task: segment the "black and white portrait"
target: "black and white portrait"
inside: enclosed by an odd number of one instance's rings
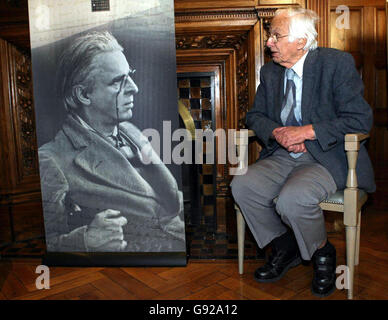
[[[171,121],[173,129],[178,126],[174,37],[173,30],[168,30],[168,25],[174,26],[167,9],[158,2],[159,6],[151,7],[146,11],[111,21],[82,31],[73,33],[56,41],[45,43],[32,49],[34,90],[37,119],[37,128],[41,184],[47,248],[52,252],[181,252],[186,250],[182,193],[180,189],[180,170],[173,165],[165,165],[141,131],[147,128],[161,130],[163,121]],[[152,32],[148,27],[158,19],[162,25]],[[38,35],[31,32],[31,39]]]

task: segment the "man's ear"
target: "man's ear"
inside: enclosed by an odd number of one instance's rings
[[[304,48],[307,42],[307,39],[303,38],[299,38],[297,44],[297,50],[298,48],[300,50]]]
[[[77,97],[78,101],[79,101],[84,105],[90,105],[91,103],[90,98],[89,100],[88,93],[86,87],[85,87],[81,85],[75,85],[73,88],[73,96]]]

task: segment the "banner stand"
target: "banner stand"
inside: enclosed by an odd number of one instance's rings
[[[145,267],[163,267],[167,266],[172,267],[183,267],[187,265],[187,256],[185,252],[169,253],[126,253],[128,252],[120,253],[106,253],[90,252],[86,253],[82,252],[75,252],[71,253],[67,252],[47,252],[42,259],[42,264],[48,266],[77,267]]]

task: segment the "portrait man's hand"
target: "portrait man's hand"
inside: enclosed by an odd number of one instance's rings
[[[275,128],[272,133],[277,142],[289,151],[292,152],[306,152],[306,149],[304,143],[305,140],[315,140],[315,133],[313,129],[312,125],[307,125],[305,126],[295,126],[283,127]]]
[[[97,248],[99,252],[100,251],[120,251],[124,250],[127,245],[127,243],[124,239],[123,231],[122,227],[127,224],[127,219],[122,216],[118,216],[121,214],[120,211],[109,209],[107,210],[97,213],[95,217],[88,227],[85,239],[87,248],[94,252]]]

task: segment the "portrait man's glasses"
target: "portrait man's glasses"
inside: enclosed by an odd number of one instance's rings
[[[268,40],[272,39],[273,42],[276,43],[280,40],[279,39],[283,38],[288,36],[288,34],[284,35],[280,35],[275,33],[276,34],[270,34]]]
[[[135,68],[129,67],[129,72],[127,74],[117,77],[116,77],[112,80],[112,84],[120,81],[120,88],[119,93],[123,87],[128,83],[130,78],[135,74],[136,70]]]

